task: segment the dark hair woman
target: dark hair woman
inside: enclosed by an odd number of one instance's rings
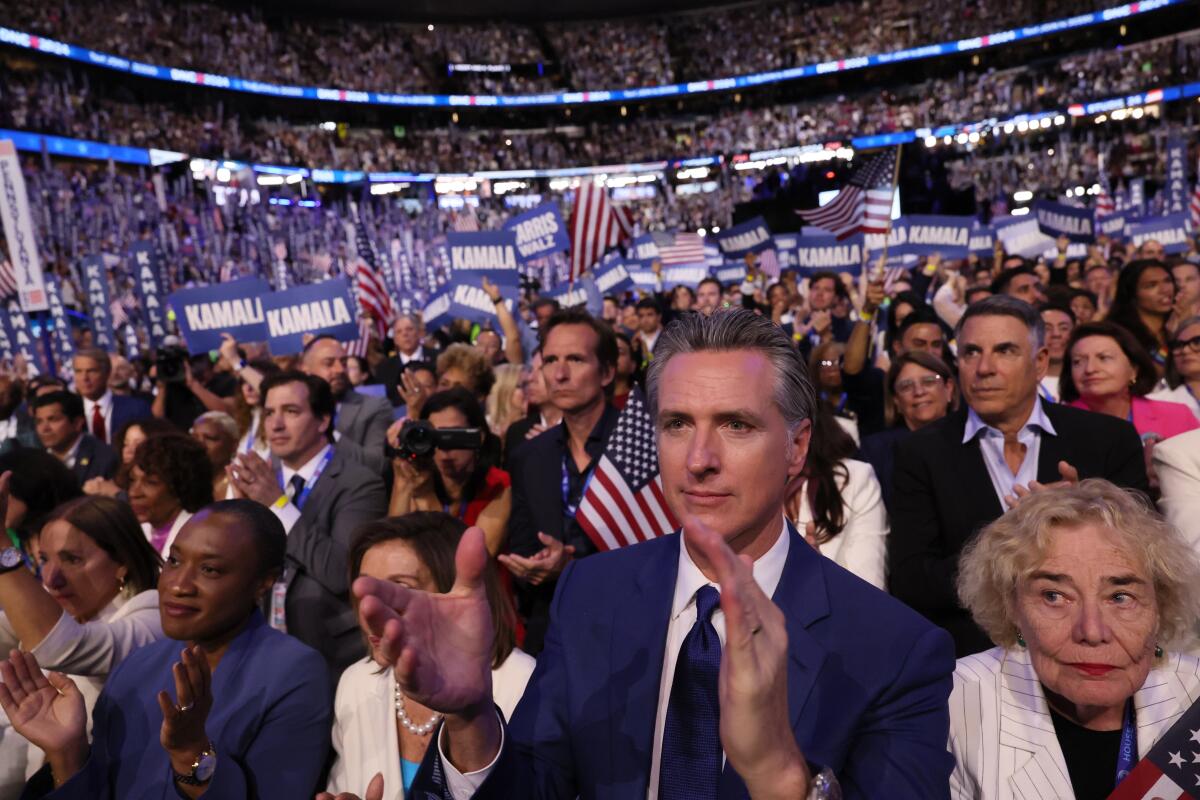
[[[1106,319],[1129,331],[1154,362],[1160,374],[1165,370],[1168,352],[1168,339],[1167,322],[1173,310],[1176,288],[1172,272],[1163,262],[1152,259],[1140,259],[1128,263],[1119,274],[1113,303]]]
[[[129,502],[141,525],[146,538],[159,554],[166,556],[177,533],[196,511],[213,502],[213,468],[205,447],[185,433],[170,433],[149,438],[136,449],[130,471]]]
[[[375,774],[381,773],[388,796],[406,796],[441,716],[407,697],[396,682],[391,664],[378,653],[378,641],[368,635],[371,657],[348,668],[341,677],[336,695],[333,743],[337,756],[326,790],[333,794],[362,791]],[[362,575],[390,581],[424,591],[446,593],[455,585],[455,551],[467,525],[443,512],[418,512],[366,524],[356,532],[349,554],[351,582]],[[484,579],[495,635],[492,645],[492,671],[493,699],[506,718],[510,717],[534,668],[534,659],[515,647],[514,632],[515,612],[500,588],[494,568],[489,564]]]

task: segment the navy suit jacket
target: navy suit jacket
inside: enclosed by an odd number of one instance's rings
[[[270,627],[256,610],[244,630],[231,643],[212,676],[213,703],[205,727],[217,754],[217,769],[204,796],[222,800],[293,800],[313,797],[328,753],[332,714],[331,694],[325,664],[315,651]],[[156,696],[161,689],[177,699],[171,670],[184,644],[167,638],[136,650],[111,673],[93,712],[93,741],[89,758],[83,769],[47,797],[56,800],[154,800],[182,797],[175,789],[169,757],[158,741],[163,718]],[[33,797],[33,790],[27,789],[24,798]]]
[[[500,759],[475,796],[479,800],[506,798],[635,800],[646,797],[668,623],[675,586],[681,537],[675,534],[573,562],[559,580],[544,652],[507,729]],[[812,764],[831,767],[839,777],[845,798],[947,799],[953,761],[946,748],[949,720],[947,706],[955,664],[951,639],[914,612],[817,553],[789,525],[789,551],[774,601],[785,613],[789,645],[788,680],[789,715],[800,750]],[[413,797],[448,797],[437,748],[430,748],[413,788]],[[747,798],[746,785],[727,763],[717,791],[722,800]]]
[[[95,476],[112,479],[120,465],[119,457],[111,446],[101,442],[89,433],[84,433],[77,449],[75,465],[73,470],[81,485]]]
[[[109,433],[110,444],[124,425],[133,421],[145,419],[152,416],[151,406],[144,400],[139,398],[113,394],[112,399],[112,415]],[[87,421],[90,430],[91,419]]]

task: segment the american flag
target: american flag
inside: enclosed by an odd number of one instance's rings
[[[14,269],[10,261],[5,258],[0,264],[0,299],[5,299],[12,295],[16,295],[18,291],[18,287]]]
[[[764,251],[758,254],[758,268],[765,274],[775,279],[779,278],[781,274],[781,269],[776,250],[772,248]]]
[[[371,320],[367,318],[360,317],[358,325],[359,330],[359,334],[358,338],[350,342],[346,343],[346,355],[366,358],[368,354],[370,342],[374,326]]]
[[[125,297],[113,299],[110,304],[111,323],[114,331],[115,331],[130,321],[129,313],[132,308],[130,304],[132,299],[127,295]]]
[[[840,240],[860,232],[886,234],[889,230],[894,191],[893,179],[898,151],[898,146],[870,159],[855,171],[848,183],[831,202],[820,208],[796,211],[806,222],[833,233]]]
[[[1200,755],[1195,755],[1200,748],[1200,701],[1193,704],[1183,715],[1154,745],[1147,754],[1117,786],[1107,800],[1149,800],[1156,797],[1165,800],[1193,800],[1200,796]]]
[[[1198,165],[1198,175],[1196,183],[1193,189],[1189,203],[1190,215],[1193,233],[1200,233],[1200,165]]]
[[[458,232],[476,232],[480,231],[478,219],[472,207],[467,205],[462,212],[452,214],[451,223],[452,228]]]
[[[356,299],[362,311],[374,319],[376,330],[382,340],[386,335],[387,327],[391,325],[394,319],[394,309],[388,288],[384,279],[378,270],[376,255],[365,226],[360,217],[356,224],[356,243],[360,260],[355,271],[354,279]]]
[[[570,279],[575,280],[596,263],[607,250],[632,234],[632,222],[627,211],[617,207],[611,203],[603,186],[593,183],[579,186],[569,227],[571,234],[571,252]]]
[[[660,481],[653,425],[640,389],[634,388],[605,447],[604,452],[589,481],[575,518],[599,550],[611,550],[666,534],[678,527],[666,504]]]
[[[673,236],[668,235],[665,242],[659,242],[659,259],[662,267],[702,264],[707,264],[707,259],[703,238],[696,232],[677,232]]]

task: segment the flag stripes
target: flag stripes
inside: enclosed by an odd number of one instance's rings
[[[604,188],[594,182],[579,186],[570,223],[571,247],[570,280],[575,280],[595,264],[608,249],[617,245],[621,240],[629,237],[632,231],[632,223],[628,214],[611,203]]]

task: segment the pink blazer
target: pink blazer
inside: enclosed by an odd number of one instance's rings
[[[1162,440],[1200,427],[1200,423],[1185,404],[1150,399],[1142,397],[1133,397],[1132,402],[1133,423],[1137,431],[1144,439],[1150,435],[1156,435]],[[1081,397],[1068,405],[1085,410],[1091,410]]]

